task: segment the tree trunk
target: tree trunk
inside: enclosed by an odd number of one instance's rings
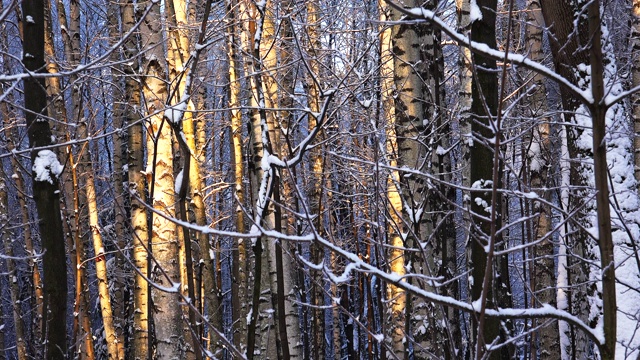
[[[320,81],[322,77],[322,45],[320,36],[322,12],[318,0],[311,0],[306,3],[307,21],[307,32],[309,39],[309,46],[307,50],[310,72],[307,76],[306,83],[308,94],[307,100],[312,113],[320,113]],[[312,279],[310,293],[310,302],[317,307],[308,310],[311,314],[311,325],[309,337],[311,357],[315,359],[323,360],[329,343],[325,337],[325,315],[330,310],[323,310],[325,293],[325,281],[320,271],[311,272]],[[323,222],[324,216],[323,195],[325,159],[320,148],[315,148],[310,151],[310,172],[308,181],[309,187],[308,197],[309,215],[316,216],[313,224],[317,232],[322,236],[326,236]],[[316,264],[324,260],[325,253],[319,244],[313,242],[311,246],[311,261]],[[309,132],[318,127],[316,117],[308,114],[308,122]],[[318,135],[318,143],[324,138],[324,131]]]
[[[44,253],[43,257],[44,287],[43,335],[45,343],[45,357],[49,359],[64,359],[67,350],[66,331],[67,279],[65,245],[60,209],[58,179],[62,169],[56,155],[50,150],[32,151],[31,158],[34,166],[33,181],[33,194],[38,212],[38,220]],[[23,62],[28,71],[41,72],[45,69],[44,54],[44,5],[42,0],[24,0],[22,4],[22,13],[32,21],[25,21],[23,51]],[[24,83],[24,91],[30,95],[25,98],[26,119],[30,146],[35,147],[47,146],[51,144],[51,132],[48,121],[38,120],[41,116],[47,116],[45,84],[43,78],[25,78]]]
[[[280,158],[288,157],[287,148],[289,138],[288,127],[292,122],[293,114],[286,110],[294,107],[292,96],[294,92],[294,72],[291,68],[293,45],[291,22],[279,14],[290,15],[293,9],[292,2],[288,1],[268,2],[265,8],[262,45],[259,51],[263,59],[265,99],[266,108],[273,109],[266,114],[269,140],[271,144],[271,153]],[[295,259],[283,256],[293,251],[290,242],[277,239],[268,242],[268,249],[271,279],[271,289],[276,311],[276,327],[284,358],[298,359],[302,357],[302,351],[299,318],[296,303],[297,276],[294,270]],[[295,199],[291,190],[291,180],[289,176],[295,169],[274,170],[273,198],[274,208],[274,219],[270,227],[285,234],[289,234],[287,219],[293,219],[286,216],[283,204],[292,210]],[[275,26],[278,19],[280,27]]]
[[[193,67],[186,69],[191,48],[187,30],[187,3],[183,0],[175,0],[167,3],[165,12],[167,17],[168,39],[169,80],[175,86],[171,89],[169,102],[171,106],[179,106],[186,99],[187,111],[183,113],[181,123],[170,124],[176,128],[181,128],[182,134],[176,134],[180,148],[180,155],[185,160],[181,171],[189,186],[181,191],[185,190],[184,196],[179,196],[179,216],[181,220],[203,226],[207,223],[203,199],[201,194],[202,186],[200,167],[196,156],[197,152],[195,140],[193,111],[195,108],[187,84],[187,77],[195,74],[188,75],[187,71],[196,71]],[[196,305],[195,288],[193,272],[193,258],[190,231],[183,228],[181,243],[181,256],[185,258],[180,261],[183,289],[194,307],[188,306],[187,311],[189,315],[190,323],[184,332],[192,333],[195,358],[201,358],[201,347],[197,329],[194,309]],[[209,322],[217,329],[222,329],[222,316],[218,299],[219,290],[214,281],[215,267],[212,262],[210,249],[209,238],[206,234],[198,233],[197,237],[204,264],[203,272],[205,292],[209,311]],[[211,343],[211,350],[214,355],[221,350],[221,342],[217,339]],[[187,194],[188,194],[190,211],[188,216],[186,209]]]
[[[172,133],[170,125],[166,123],[163,114],[167,98],[167,89],[165,81],[167,77],[167,66],[162,45],[163,37],[162,20],[159,3],[147,2],[141,5],[152,6],[140,28],[141,44],[148,46],[141,60],[143,69],[142,88],[147,119],[147,166],[146,173],[149,183],[150,204],[154,209],[170,217],[175,217],[174,205],[176,200],[174,190]],[[165,289],[152,288],[151,293],[154,311],[153,320],[155,325],[155,336],[157,343],[157,355],[159,359],[169,359],[185,357],[184,334],[182,326],[182,311],[179,303],[179,288],[174,288],[180,281],[180,269],[178,263],[179,244],[177,242],[176,224],[155,213],[151,217],[151,237],[153,260],[151,280]]]
[[[262,79],[261,43],[263,32],[263,22],[265,21],[264,4],[259,8],[245,0],[241,2],[240,11],[242,18],[247,21],[247,30],[242,32],[243,43],[246,47],[247,55],[245,59],[246,74],[254,74],[250,78],[250,104],[253,109],[250,114],[249,132],[250,136],[250,158],[248,162],[248,169],[250,173],[251,184],[253,219],[254,223],[268,228],[273,229],[274,222],[273,215],[273,204],[269,201],[274,187],[268,185],[272,181],[273,169],[263,170],[261,163],[263,158],[271,154],[271,146],[268,134],[267,116],[265,109],[265,97]],[[253,239],[254,259],[254,272],[253,276],[251,317],[248,328],[247,355],[249,359],[258,354],[262,357],[273,359],[278,358],[279,340],[273,322],[273,313],[268,309],[275,309],[272,300],[265,303],[261,299],[262,289],[271,289],[267,296],[271,297],[271,291],[276,291],[271,285],[269,273],[268,237],[262,235]],[[260,321],[260,329],[258,330],[258,321]]]
[[[133,316],[131,350],[128,355],[129,359],[151,359],[151,348],[149,344],[152,338],[149,333],[150,329],[150,322],[148,284],[147,280],[149,276],[148,267],[149,244],[147,212],[144,204],[147,200],[146,194],[145,167],[144,160],[145,132],[139,111],[141,104],[141,89],[139,80],[137,76],[140,65],[137,55],[139,51],[138,37],[132,35],[125,42],[123,49],[123,57],[126,61],[123,67],[123,71],[125,75],[125,93],[127,97],[124,110],[125,122],[128,127],[127,143],[128,151],[127,165],[128,169],[128,190],[131,197],[130,220],[132,232],[132,237],[130,241],[132,262],[135,268],[133,294]],[[136,22],[136,17],[133,0],[128,0],[122,8],[122,33],[130,32]]]
[[[18,360],[27,360],[29,355],[26,344],[28,340],[26,337],[25,326],[23,319],[22,305],[19,297],[20,291],[18,269],[14,257],[12,240],[13,235],[10,229],[11,223],[9,215],[10,214],[7,189],[4,176],[0,176],[0,238],[3,242],[4,250],[3,254],[6,255],[6,262],[10,297],[12,306],[11,306],[14,328],[15,346]],[[4,336],[0,344],[3,348],[2,353],[9,348]],[[3,116],[9,115],[5,105],[3,102],[0,106]],[[7,320],[3,316],[2,326],[7,328]],[[8,335],[11,331],[4,328],[1,332]],[[0,310],[1,315],[3,310]]]
[[[229,63],[229,102],[231,126],[231,152],[234,181],[235,211],[235,230],[240,233],[246,232],[245,223],[245,207],[246,209],[244,178],[243,133],[242,125],[241,96],[242,85],[240,81],[241,77],[241,69],[239,63],[238,48],[242,45],[238,42],[236,0],[227,0],[227,55]],[[246,318],[250,305],[247,262],[248,263],[246,239],[238,238],[235,242],[236,249],[233,254],[232,274],[233,278],[232,293],[232,317],[234,325],[233,340],[235,346],[243,352],[246,348],[246,343],[242,342],[247,331],[247,323]]]
[[[491,253],[498,248],[485,250],[485,247],[502,243],[492,228],[501,229],[501,201],[500,196],[493,197],[491,189],[501,187],[501,161],[496,162],[494,157],[499,157],[492,142],[486,141],[501,135],[495,133],[491,125],[498,110],[498,79],[495,72],[496,61],[475,52],[472,56],[474,75],[472,83],[472,100],[471,109],[473,142],[470,153],[470,179],[471,187],[480,191],[471,193],[471,215],[475,218],[469,240],[471,277],[470,282],[470,296],[472,301],[481,300],[483,308],[498,308],[509,294],[501,291],[509,287],[508,274],[504,272],[502,257],[491,261]],[[498,338],[502,344],[506,339],[505,334],[501,333],[500,320],[493,318],[486,318],[482,312],[478,317],[474,317],[473,334],[476,341],[476,350],[475,357],[479,359],[487,355],[492,359],[509,358],[507,347],[487,353],[485,346],[491,344]],[[496,0],[483,0],[476,3],[482,15],[480,19],[472,19],[470,40],[488,45],[492,49],[496,49],[496,14],[497,4]],[[488,218],[495,215],[495,222],[483,220],[477,216]],[[498,173],[496,177],[494,171]]]
[[[96,276],[98,281],[98,293],[107,346],[107,350],[109,359],[124,359],[124,339],[116,331],[113,311],[109,289],[109,282],[107,274],[107,261],[98,218],[98,206],[97,204],[93,169],[90,161],[87,168],[85,182],[86,180],[87,201],[89,221],[94,248],[96,272]]]
[[[393,42],[392,38],[393,34],[391,27],[387,27],[380,33],[381,53],[381,98],[386,128],[387,143],[386,148],[389,166],[397,168],[398,164],[396,155],[398,150],[396,131],[393,126],[396,115],[396,108],[393,100],[396,86],[393,80],[394,76]],[[402,200],[400,195],[399,172],[392,169],[387,179],[387,236],[390,249],[387,255],[387,260],[389,271],[400,276],[405,275],[404,242],[402,238]],[[404,358],[405,347],[404,342],[404,336],[406,294],[404,290],[394,284],[387,284],[388,314],[385,314],[385,321],[388,325],[389,336],[394,354],[397,358]],[[392,19],[391,10],[381,3],[381,21],[387,21]]]
[[[551,203],[551,192],[543,190],[551,186],[548,174],[551,164],[549,160],[552,155],[550,133],[550,119],[548,115],[547,93],[543,75],[531,71],[526,78],[531,84],[536,87],[531,95],[525,116],[535,121],[524,145],[526,149],[530,175],[530,191],[535,192],[539,198]],[[554,257],[554,245],[550,233],[552,229],[551,208],[540,201],[532,201],[531,206],[532,212],[539,215],[533,222],[532,240],[545,239],[532,249],[530,256],[533,260],[531,267],[533,267],[531,280],[534,293],[532,306],[538,307],[544,304],[556,306],[556,279]],[[545,58],[542,44],[544,21],[539,0],[530,0],[527,5],[526,49],[530,59],[537,62],[542,62]],[[540,353],[540,359],[554,359],[560,352],[560,342],[558,328],[558,322],[554,321],[537,331],[531,342],[532,354]],[[534,328],[543,324],[544,320],[536,321],[531,324]]]
[[[592,158],[591,149],[579,148],[577,141],[586,129],[582,127],[574,127],[567,125],[567,143],[569,152],[571,189],[569,195],[569,208],[564,210],[569,213],[579,210],[568,224],[569,229],[568,238],[563,240],[567,243],[567,258],[569,286],[567,290],[568,310],[582,320],[588,323],[591,309],[588,300],[595,289],[590,285],[589,276],[592,270],[587,260],[593,260],[594,256],[589,249],[595,246],[588,234],[581,229],[590,222],[589,213],[594,210],[594,206],[585,201],[590,195],[586,188],[589,180],[584,175],[587,168],[586,159]],[[574,84],[580,79],[587,77],[586,73],[576,71],[578,64],[589,64],[588,43],[588,33],[584,19],[576,21],[577,12],[580,7],[578,0],[568,0],[558,1],[540,0],[545,23],[550,32],[550,45],[556,72]],[[589,357],[589,344],[586,334],[571,325],[561,337],[568,339],[568,348],[561,350],[572,358],[578,359]],[[564,87],[560,87],[564,121],[565,124],[576,124],[575,113],[581,104],[577,96]]]
[[[126,158],[127,151],[126,134],[124,127],[126,120],[126,104],[128,94],[125,93],[125,80],[123,76],[124,65],[117,64],[112,71],[112,80],[114,84],[110,89],[113,93],[112,114],[112,126],[116,132],[113,138],[113,163],[114,173],[112,179],[114,190],[113,210],[115,215],[115,244],[119,250],[115,253],[114,289],[112,297],[113,305],[114,326],[118,337],[123,339],[130,334],[124,334],[128,325],[126,310],[130,305],[128,296],[131,283],[127,281],[132,275],[129,265],[125,260],[126,240],[129,235],[126,226],[127,216],[126,207],[130,202],[128,195],[125,191],[125,181],[127,181]],[[108,22],[111,46],[115,46],[123,33],[119,23],[121,18],[121,10],[123,6],[115,2],[110,2],[108,6],[109,12]],[[114,63],[122,60],[123,51],[119,49],[112,53],[111,59]]]
[[[425,145],[431,141],[427,136],[441,123],[440,109],[442,98],[441,77],[436,57],[440,51],[433,27],[426,23],[412,24],[405,23],[391,27],[391,44],[393,83],[393,99],[394,115],[390,117],[394,129],[390,137],[392,156],[397,157],[397,167],[427,172],[430,166],[437,168],[444,159],[433,153]],[[435,264],[442,264],[441,239],[449,236],[439,231],[435,237],[433,233],[438,216],[429,219],[426,214],[431,213],[431,204],[435,204],[435,199],[429,199],[437,193],[430,194],[425,182],[419,175],[397,172],[393,184],[400,199],[392,200],[396,195],[391,193],[390,203],[395,214],[402,215],[401,219],[394,220],[397,234],[392,236],[398,244],[395,252],[405,247],[411,250],[402,255],[392,253],[394,263],[404,256],[404,263],[411,264],[412,271],[428,277],[434,277],[439,271]],[[406,295],[405,334],[404,348],[408,355],[410,342],[415,342],[413,353],[421,359],[429,354],[442,354],[446,347],[437,345],[438,341],[446,338],[442,323],[444,316],[441,306],[436,306],[411,295]],[[401,16],[399,12],[388,9],[390,20],[400,20]],[[428,282],[421,282],[420,286],[431,291],[438,291]],[[437,1],[430,1],[422,6],[431,9],[437,8]],[[455,242],[455,236],[445,242]],[[419,6],[417,2],[406,6]],[[442,140],[432,139],[437,143]],[[409,282],[416,281],[409,277]],[[396,356],[402,355],[396,351]],[[429,157],[436,161],[429,161]]]
[[[602,289],[600,297],[602,298],[602,323],[604,335],[604,343],[599,346],[601,356],[603,360],[614,360],[617,340],[617,310],[615,264],[614,259],[614,247],[612,233],[612,222],[609,203],[609,178],[607,161],[606,120],[608,106],[605,102],[606,91],[604,79],[604,65],[602,49],[602,29],[600,11],[600,1],[595,0],[588,3],[588,28],[590,43],[591,85],[593,103],[590,109],[593,125],[593,153],[597,214],[598,241],[600,257]]]
[[[26,271],[31,277],[31,284],[24,284],[30,299],[27,303],[33,314],[31,315],[32,323],[27,325],[23,319],[22,302],[20,296],[19,275],[15,260],[11,258],[13,254],[12,242],[18,242],[18,238],[13,238],[10,228],[10,220],[11,210],[9,206],[9,195],[4,178],[0,178],[0,225],[0,234],[4,244],[5,252],[8,257],[6,261],[9,274],[9,290],[11,294],[12,308],[15,329],[16,347],[18,360],[26,360],[28,356],[32,357],[39,352],[33,352],[35,343],[28,347],[29,336],[33,339],[39,339],[41,335],[40,329],[42,318],[42,302],[43,296],[39,268],[31,255],[35,254],[33,246],[29,214],[29,209],[27,205],[22,166],[16,156],[11,156],[11,176],[20,208],[20,218],[26,253],[30,258],[26,261],[28,265]],[[10,109],[6,102],[1,102],[0,107],[0,113],[3,118],[6,151],[10,153],[17,149],[15,143],[20,138],[16,127],[11,120],[17,117]],[[3,64],[2,69],[5,73],[9,73],[9,59],[3,56]],[[3,48],[7,48],[6,39],[2,38],[0,42]],[[9,339],[4,338],[3,347],[8,350],[6,341]],[[3,22],[1,30],[5,30],[6,26]],[[0,13],[4,7],[0,3]],[[7,94],[9,99],[11,94]]]

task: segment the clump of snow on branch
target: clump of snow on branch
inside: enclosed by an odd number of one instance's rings
[[[184,113],[186,110],[188,101],[182,101],[166,109],[164,113],[164,117],[172,124],[180,123],[184,117]]]
[[[183,174],[183,170],[179,170],[181,171],[176,175],[175,180],[174,186],[174,190],[176,194],[180,193],[182,184]]]
[[[54,179],[57,179],[63,170],[63,166],[59,162],[56,155],[50,150],[40,150],[35,158],[33,162],[32,170],[35,176],[35,181],[40,181],[42,182],[46,181],[52,184],[54,183]]]

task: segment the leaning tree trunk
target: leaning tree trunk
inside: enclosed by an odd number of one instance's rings
[[[105,250],[98,218],[98,206],[96,196],[94,177],[94,173],[91,162],[89,161],[86,171],[85,185],[87,194],[88,218],[94,247],[96,274],[98,282],[98,292],[100,307],[107,346],[108,358],[115,360],[124,359],[124,338],[116,331],[115,322],[107,273],[107,260],[105,256]],[[90,155],[86,157],[90,159]]]

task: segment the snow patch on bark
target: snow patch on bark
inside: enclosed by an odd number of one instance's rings
[[[35,176],[35,181],[39,181],[43,182],[46,181],[52,184],[55,182],[63,170],[63,166],[59,162],[56,155],[50,150],[40,150],[35,158],[33,162],[32,170]]]

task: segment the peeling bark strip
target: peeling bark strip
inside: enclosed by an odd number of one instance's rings
[[[67,351],[66,334],[67,277],[65,243],[60,212],[58,177],[60,172],[44,169],[33,170],[33,194],[38,212],[38,221],[43,248],[45,252],[43,256],[44,294],[43,327],[43,340],[45,344],[45,357],[52,360],[64,359]],[[23,62],[27,70],[36,73],[45,72],[44,49],[44,35],[45,29],[43,0],[23,0],[22,5],[22,13],[29,21],[24,21]],[[30,147],[50,146],[52,136],[49,124],[45,119],[47,115],[47,103],[44,78],[25,78],[24,83],[25,103],[27,127]],[[31,158],[34,164],[43,151],[32,151]]]

